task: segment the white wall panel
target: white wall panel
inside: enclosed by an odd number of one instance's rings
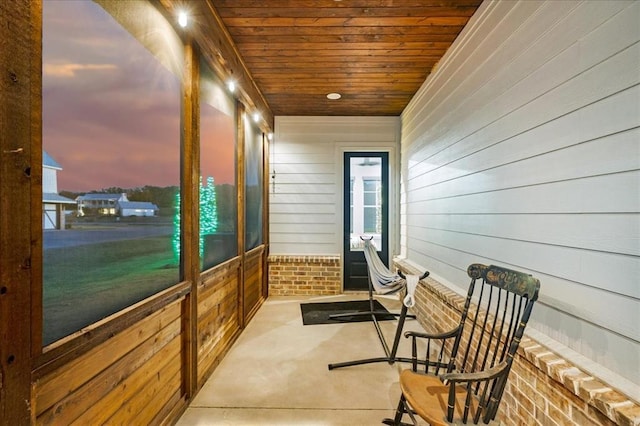
[[[314,191],[310,191],[306,193],[298,192],[300,193],[277,193],[273,195],[274,203],[274,205],[282,204],[289,205],[326,205],[335,203],[335,193],[317,193]]]
[[[521,214],[515,215],[503,214],[498,222],[493,214],[434,214],[426,218],[417,215],[409,217],[409,226],[412,233],[424,229],[446,230],[458,233],[491,236],[506,239],[542,243],[553,245],[636,256],[640,256],[640,221],[635,214],[591,214]],[[427,228],[422,224],[428,224]]]
[[[269,185],[270,217],[270,254],[321,254],[342,255],[342,235],[343,165],[342,153],[346,151],[381,151],[390,153],[391,200],[390,218],[399,215],[393,207],[397,204],[397,192],[392,188],[397,182],[394,177],[397,172],[397,149],[399,142],[399,117],[276,117],[274,141],[270,149],[270,176],[276,175]],[[393,241],[397,239],[397,227],[392,229],[391,247],[393,252]],[[399,222],[392,218],[391,223]]]
[[[275,189],[276,194],[281,187],[285,187],[289,184],[301,184],[322,185],[320,184],[334,185],[335,175],[333,171],[330,173],[316,173],[312,174],[294,173],[285,173],[281,172],[276,168],[272,168],[272,175],[274,170],[276,171],[277,182],[277,186]]]
[[[329,163],[323,162],[314,163],[307,159],[308,163],[290,163],[284,164],[282,163],[275,165],[273,170],[276,170],[276,179],[282,175],[313,175],[322,174],[335,175],[335,168],[336,166],[333,161]],[[312,157],[317,155],[313,154]],[[303,154],[299,155],[303,157]]]
[[[294,203],[296,204],[286,203],[274,203],[270,205],[270,214],[274,215],[281,214],[287,214],[292,217],[303,215],[314,214],[320,213],[321,214],[336,214],[336,207],[334,202],[323,204],[318,203],[306,204]]]
[[[478,10],[474,16],[483,18],[476,20],[472,19],[458,37],[446,56],[450,61],[440,61],[437,72],[431,75],[425,82],[408,106],[405,112],[416,119],[403,121],[402,132],[404,137],[410,138],[415,141],[416,146],[407,146],[408,149],[417,149],[423,142],[432,140],[432,135],[440,129],[435,125],[436,119],[431,112],[435,112],[440,115],[442,111],[450,110],[445,103],[447,99],[452,97],[457,87],[464,83],[465,76],[471,75],[478,67],[474,65],[484,60],[476,56],[474,52],[481,51],[484,44],[498,44],[509,36],[521,23],[509,18],[509,12],[518,4],[514,2],[485,2]],[[484,31],[482,37],[467,36],[475,31],[479,20],[485,28],[500,28],[500,32]],[[540,5],[533,2],[523,3],[521,7],[532,6],[537,9]],[[414,106],[425,113],[420,115],[413,110]],[[449,72],[450,68],[463,71],[461,72]]]
[[[541,214],[556,213],[566,213],[581,214],[585,212],[594,213],[637,213],[640,209],[640,191],[634,192],[640,181],[640,170],[621,173],[558,182],[460,196],[446,197],[425,201],[415,197],[410,191],[408,195],[408,215],[427,213],[433,214],[462,213],[504,214],[535,213]]]
[[[290,225],[294,226],[298,224],[335,224],[337,220],[336,214],[332,212],[322,214],[317,212],[313,214],[305,214],[293,215],[286,213],[274,213],[271,217],[270,225],[275,225],[284,224],[285,226]],[[275,232],[282,232],[282,230],[278,230],[278,228],[274,226]]]
[[[484,121],[476,122],[473,116],[467,119],[457,116],[457,123],[446,136],[441,137],[438,145],[429,147],[414,158],[415,162],[424,161],[444,149],[449,149],[453,144],[479,140],[486,144],[498,142],[534,129],[562,116],[581,109],[590,104],[616,94],[637,84],[640,73],[640,44],[636,43],[580,74],[577,70],[571,73],[578,76],[551,88],[537,83],[535,89],[542,91],[534,100],[526,101],[532,95],[526,91],[528,87],[522,83],[517,86],[517,90],[510,91],[497,100],[504,100],[503,105],[494,101],[487,104],[481,109],[476,111],[473,115],[494,113],[493,119],[481,117]],[[560,63],[553,69],[542,69],[532,75],[538,80],[551,76],[557,77],[566,68]],[[569,63],[574,63],[579,60],[572,56]],[[615,74],[614,80],[608,77]]]
[[[335,190],[334,184],[310,183],[303,182],[287,183],[278,182],[277,193],[274,194],[274,201],[281,202],[280,195],[285,194],[303,194],[307,193],[326,194],[334,194]],[[295,176],[290,176],[291,180],[296,181]]]
[[[468,138],[462,143],[456,144],[431,156],[428,160],[417,162],[409,169],[408,178],[413,179],[440,168],[445,168],[452,174],[444,178],[455,177],[455,170],[465,171],[470,167],[465,164],[470,161],[487,168],[542,154],[569,146],[617,133],[636,126],[640,112],[640,105],[636,101],[640,96],[640,86],[636,85],[628,89],[581,108],[571,113],[563,115],[523,133],[516,134],[501,140],[493,140],[476,137]]]
[[[574,351],[563,349],[562,356],[571,362],[581,367],[585,371],[596,376],[606,383],[614,384],[625,393],[638,399],[638,387],[626,377],[621,377],[607,369],[603,369],[601,365],[626,365],[635,366],[640,365],[640,353],[637,349],[636,342],[618,334],[611,333],[599,325],[583,321],[577,322],[573,319],[572,314],[541,304],[536,307],[537,314],[530,324],[537,329],[532,331],[534,337],[544,342],[544,336],[552,339],[551,344],[558,342],[562,345],[575,347]],[[575,342],[567,340],[567,335],[577,335],[582,335],[582,340]],[[590,343],[598,342],[597,346]]]
[[[424,268],[459,292],[469,284],[465,269],[472,262],[492,263],[527,271],[540,278],[542,285],[539,308],[534,309],[534,328],[617,375],[621,383],[630,381],[640,389],[640,284],[640,70],[640,2],[626,1],[485,2],[401,116],[401,249],[408,261]],[[601,349],[602,341],[608,343],[606,352]]]
[[[590,250],[584,250],[567,247],[486,236],[430,229],[420,232],[412,227],[417,239],[421,233],[427,238],[423,241],[469,253],[482,253],[485,258],[506,263],[520,269],[525,269],[554,276],[569,281],[580,283],[589,283],[589,287],[594,287],[606,290],[617,295],[625,295],[635,299],[640,298],[640,288],[635,281],[628,280],[628,277],[640,276],[640,263],[632,256],[622,256],[615,254]],[[608,309],[611,305],[604,304],[603,308]],[[628,324],[618,324],[623,329]],[[640,334],[633,337],[640,341]],[[640,327],[640,321],[634,327]],[[461,265],[464,269],[468,265]],[[601,265],[608,265],[606,269]],[[550,287],[547,291],[553,291]]]
[[[335,216],[332,216],[334,221],[326,221],[323,223],[318,223],[319,220],[325,219],[314,214],[312,217],[316,219],[316,223],[311,226],[306,222],[296,223],[275,223],[271,224],[272,232],[283,234],[294,233],[323,234],[333,234],[335,230],[334,227],[335,220]]]
[[[333,152],[306,152],[297,152],[284,154],[280,153],[276,158],[278,163],[273,163],[277,170],[279,165],[302,164],[329,164],[333,167],[334,161]],[[308,154],[306,155],[300,155],[302,154]]]
[[[463,55],[466,65],[475,66],[475,74],[484,73],[487,83],[478,88],[470,88],[457,103],[441,106],[411,104],[406,111],[410,113],[414,107],[422,109],[419,121],[422,127],[416,130],[422,131],[415,144],[406,148],[414,151],[429,139],[429,147],[416,155],[419,160],[456,142],[552,89],[571,79],[589,67],[598,64],[614,52],[618,52],[636,42],[631,29],[637,12],[626,2],[546,2],[543,7],[544,13],[534,14],[523,22],[510,22],[510,27],[534,26],[542,36],[538,38],[532,37],[525,46],[515,34],[507,39],[509,45],[499,47],[514,49],[520,52],[520,56],[511,63],[479,59],[483,66],[473,63],[469,64],[468,57]],[[604,37],[611,49],[603,53],[599,48],[602,44],[597,28],[603,24],[609,29],[624,28],[626,32]],[[544,18],[544,14],[548,14],[559,23],[545,32],[540,30],[546,23],[538,21]],[[490,46],[491,53],[477,47],[469,56],[478,55],[488,57],[495,55],[496,46]],[[440,74],[425,82],[425,88],[433,84],[442,84]],[[471,79],[463,74],[469,71],[461,66],[455,74],[466,81]],[[564,6],[574,8],[577,4],[575,11],[565,17],[560,14]],[[444,87],[432,90],[439,96],[451,81],[447,81]],[[413,128],[410,123],[403,127],[403,135],[411,137],[406,127]],[[458,92],[461,83],[449,87],[450,91]],[[541,2],[524,2],[530,7]],[[451,63],[459,62],[461,58],[453,57]],[[455,67],[446,63],[441,69]],[[629,10],[619,13],[626,6]],[[584,63],[584,67],[578,67],[579,63]],[[490,29],[491,34],[498,29]],[[457,53],[461,50],[451,49]]]
[[[416,185],[416,197],[425,200],[528,186],[575,179],[597,175],[603,175],[638,169],[640,150],[638,141],[640,141],[640,128],[550,152],[545,154],[503,164],[499,166],[493,166],[484,162],[474,162],[473,156],[432,172],[425,181],[428,185],[422,186]]]

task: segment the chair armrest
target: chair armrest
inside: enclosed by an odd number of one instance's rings
[[[505,372],[507,368],[507,363],[504,361],[491,368],[482,371],[471,373],[456,373],[454,372],[441,375],[439,377],[443,383],[475,382],[491,380],[499,376]]]
[[[445,339],[455,337],[458,333],[461,327],[459,326],[453,329],[442,333],[434,334],[427,333],[414,331],[408,331],[404,333],[405,338],[413,337],[414,338],[437,339]]]
[[[470,415],[469,407],[476,407],[471,409],[472,415],[475,423],[477,424],[481,415],[484,423],[487,423],[494,418],[504,387],[509,370],[509,366],[505,360],[491,368],[482,371],[471,373],[447,373],[439,376],[440,380],[449,387],[447,407],[447,419],[450,423],[454,417],[455,407],[464,408],[463,421],[465,424],[469,413]],[[497,389],[498,396],[494,395]],[[461,383],[465,383],[464,385],[460,386]]]
[[[453,342],[451,339],[457,337],[462,328],[459,326],[451,330],[440,333],[429,333],[413,331],[404,332],[405,338],[412,338],[412,371],[418,371],[418,364],[423,365],[427,373],[431,367],[433,375],[438,375],[442,370],[451,371],[452,366],[445,350],[446,342]],[[426,349],[423,360],[418,358],[418,339],[426,339]],[[438,352],[436,356],[432,358],[431,350],[432,348],[432,341],[437,341],[441,343],[434,343],[435,346],[439,346]]]

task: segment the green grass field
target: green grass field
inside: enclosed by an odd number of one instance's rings
[[[168,236],[144,238],[45,250],[44,254],[43,289],[43,344],[48,344],[179,282],[179,267],[172,251],[170,234]]]

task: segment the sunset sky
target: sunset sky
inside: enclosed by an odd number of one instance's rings
[[[99,6],[91,1],[59,1],[45,0],[43,6],[43,147],[64,169],[58,173],[58,189],[79,192],[111,187],[129,188],[147,185],[160,186],[179,185],[180,155],[180,80],[170,72],[138,41]],[[212,175],[217,183],[234,183],[233,119],[210,106],[204,106],[202,122],[202,173],[205,178]]]

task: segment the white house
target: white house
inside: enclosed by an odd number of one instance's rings
[[[58,194],[57,181],[57,172],[63,168],[45,151],[43,151],[43,170],[42,174],[43,186],[43,229],[64,229],[65,225],[64,206],[75,204],[73,200],[62,196]]]
[[[157,214],[159,209],[156,205],[150,202],[144,202],[130,201],[125,193],[90,193],[81,195],[76,198],[78,212],[78,216],[83,216],[88,213],[87,209],[94,210],[95,214],[100,215],[109,215],[113,216],[117,215],[122,217],[133,216],[153,216]]]
[[[76,197],[77,207],[77,212],[78,216],[85,216],[87,213],[87,209],[95,209],[95,213],[98,215],[116,215],[117,211],[117,203],[121,201],[125,202],[129,201],[125,193],[89,193]]]
[[[118,215],[122,217],[133,216],[155,216],[158,212],[158,207],[154,204],[150,202],[142,202],[122,201],[118,201],[116,209]]]

